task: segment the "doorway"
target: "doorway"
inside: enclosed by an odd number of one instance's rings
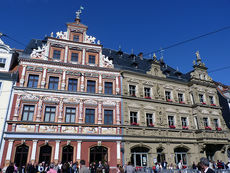
[[[48,164],[50,164],[51,159],[52,147],[47,144],[48,145],[43,146],[40,148],[39,163],[43,162],[43,161]]]
[[[106,147],[100,146],[96,146],[91,148],[90,149],[90,163],[94,162],[99,163],[97,162],[102,161],[102,163],[106,161],[108,161],[108,149]]]

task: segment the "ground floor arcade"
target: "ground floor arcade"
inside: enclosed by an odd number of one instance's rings
[[[32,140],[26,139],[5,139],[4,149],[2,155],[2,160],[1,165],[2,167],[6,166],[11,162],[15,162],[18,166],[25,165],[29,162],[40,163],[44,161],[49,164],[50,163],[57,163],[61,162],[63,163],[71,161],[75,162],[83,159],[86,161],[86,165],[89,166],[90,163],[95,162],[102,161],[107,161],[111,168],[116,168],[116,164],[122,164],[121,141],[116,139],[110,140],[105,140],[100,140],[103,138],[97,137],[98,140],[92,139],[73,140],[57,139],[59,140],[49,139],[30,139]]]

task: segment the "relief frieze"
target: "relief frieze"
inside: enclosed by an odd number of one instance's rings
[[[57,126],[51,126],[41,125],[39,128],[39,132],[42,133],[53,133],[57,132]]]
[[[34,132],[35,130],[35,125],[17,125],[16,128],[16,132]]]
[[[103,79],[115,79],[117,77],[113,76],[112,76],[104,74],[102,76]]]
[[[26,70],[27,69],[29,71],[34,71],[35,69],[35,67],[33,66],[27,66]]]
[[[116,134],[116,128],[102,128],[102,134]]]
[[[85,77],[98,77],[99,75],[100,74],[92,73],[85,73]]]
[[[64,133],[78,133],[78,127],[74,127],[62,126],[62,128],[61,132]]]
[[[96,127],[83,127],[82,129],[82,133],[85,134],[97,134],[98,132],[98,128]]]

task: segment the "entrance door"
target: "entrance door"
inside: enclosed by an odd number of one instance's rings
[[[16,148],[15,159],[15,161],[14,161],[17,167],[25,166],[27,162],[27,159],[29,147],[24,144],[19,146]]]
[[[62,155],[62,163],[66,163],[67,162],[73,161],[73,147],[69,145],[64,147],[63,146]]]
[[[100,146],[97,146],[90,148],[90,163],[94,162],[98,163],[100,161],[105,162],[103,161],[108,161],[108,149],[106,147]]]
[[[44,161],[46,162],[44,163],[50,164],[51,157],[52,147],[48,145],[44,145],[46,146],[42,146],[40,149],[39,163],[43,162]]]

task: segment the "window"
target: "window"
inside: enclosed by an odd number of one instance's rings
[[[151,97],[150,94],[150,88],[146,88],[145,86],[144,90],[145,98],[150,98]]]
[[[56,107],[52,106],[46,106],[45,111],[45,116],[44,121],[47,122],[54,122],[55,121]]]
[[[104,110],[104,124],[108,125],[112,125],[113,123],[113,110]]]
[[[59,78],[57,77],[50,77],[49,80],[49,84],[48,89],[58,90],[58,88]]]
[[[174,126],[174,117],[172,116],[168,116],[168,122],[169,126]]]
[[[187,127],[188,126],[187,122],[187,118],[185,117],[181,117],[182,128],[183,127]]]
[[[137,123],[137,112],[130,112],[130,121],[131,125],[135,123]]]
[[[34,111],[34,107],[36,106],[32,105],[24,105],[23,110],[22,117],[22,121],[33,121]]]
[[[75,123],[76,112],[76,108],[71,108],[67,107],[66,109],[65,120],[66,123]]]
[[[71,53],[71,61],[78,62],[78,53]]]
[[[110,94],[110,96],[113,92],[113,83],[111,82],[105,82],[105,94]]]
[[[96,83],[95,81],[88,80],[87,83],[87,92],[90,93],[95,93],[95,89]]]
[[[0,68],[5,68],[6,60],[6,58],[0,58]]]
[[[178,99],[180,103],[183,102],[184,102],[183,95],[182,93],[178,93]]]
[[[147,113],[146,114],[146,120],[147,126],[153,126],[154,125],[153,122],[153,114]]]
[[[179,160],[182,160],[182,165],[187,165],[188,156],[187,155],[188,149],[180,147],[175,149],[174,148],[175,156],[175,164],[177,164],[181,161]]]
[[[29,75],[28,83],[27,87],[32,88],[37,88],[38,84],[39,76],[37,75]]]
[[[85,123],[88,124],[94,124],[95,120],[95,109],[86,109],[85,116]]]
[[[148,162],[149,149],[145,147],[134,147],[136,148],[132,148],[131,151],[131,162],[134,167],[147,167],[148,165],[149,160]]]
[[[89,55],[89,61],[87,61],[91,64],[95,64],[95,56],[93,55]]]
[[[135,89],[136,91],[136,86],[133,85],[129,85],[129,92],[130,96],[136,96],[136,94]]]
[[[61,55],[61,51],[57,50],[54,50],[53,53],[53,59],[61,60],[60,59]]]
[[[209,118],[203,118],[203,122],[205,127],[208,127],[209,126],[208,119]]]
[[[75,42],[79,42],[80,40],[80,39],[79,35],[73,35],[73,41]]]
[[[214,105],[214,97],[213,96],[209,96],[209,100],[211,105]]]
[[[219,128],[219,126],[218,119],[214,119],[214,123],[215,129]]]
[[[71,79],[70,77],[68,84],[68,91],[77,91],[78,80],[76,79]]]
[[[204,98],[203,94],[199,94],[199,99],[200,103],[204,103]]]
[[[165,95],[166,101],[170,101],[171,99],[171,92],[167,91],[165,91]]]

